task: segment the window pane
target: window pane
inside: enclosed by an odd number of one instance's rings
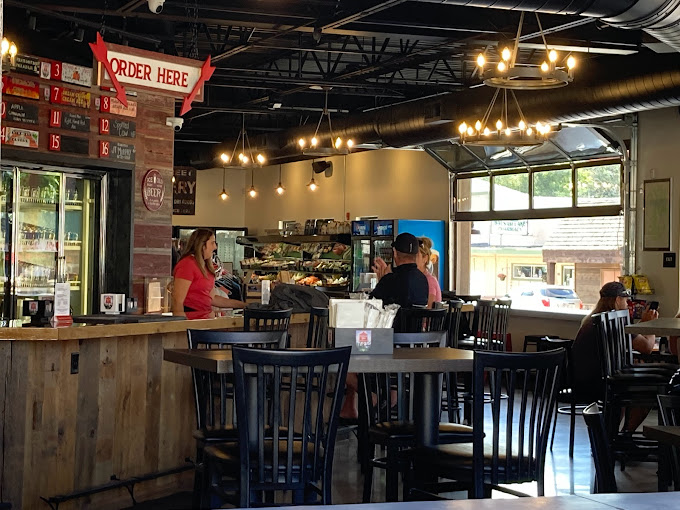
[[[533,206],[536,209],[568,207],[572,206],[571,192],[573,187],[571,169],[566,169],[562,170],[558,170],[539,172],[533,173],[533,185],[534,189]]]
[[[577,169],[577,179],[578,187],[577,206],[617,205],[621,203],[621,166],[617,164],[615,165],[604,165]]]
[[[494,177],[494,210],[509,210],[528,209],[529,205],[529,182],[527,173],[519,173],[521,174],[500,175]]]
[[[472,212],[489,211],[490,197],[490,176],[481,177],[466,179],[460,179],[456,181],[457,197],[456,195],[457,205],[456,210],[460,212]]]
[[[469,283],[469,294],[479,294],[485,297],[511,296],[512,308],[551,312],[555,311],[582,314],[588,313],[598,300],[600,287],[622,273],[624,234],[624,216],[608,216],[606,217],[566,218],[531,220],[474,221],[475,234],[470,235],[469,261],[470,275],[462,275]],[[461,229],[472,228],[470,223],[463,223]]]

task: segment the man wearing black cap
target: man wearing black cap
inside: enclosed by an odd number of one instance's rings
[[[400,233],[392,244],[395,269],[391,270],[381,258],[376,258],[374,268],[380,279],[370,296],[382,300],[384,304],[398,304],[402,307],[410,307],[414,305],[427,305],[428,299],[428,284],[426,276],[416,266],[416,256],[419,250],[419,243],[416,237],[409,233]]]

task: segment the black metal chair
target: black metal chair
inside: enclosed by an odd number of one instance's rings
[[[444,375],[444,383],[442,403],[442,412],[446,412],[450,423],[460,423],[460,406],[458,388],[458,380],[457,373],[451,372]],[[459,330],[462,313],[463,301],[453,300],[448,302],[447,329],[447,347],[458,348]]]
[[[310,311],[306,348],[328,348],[329,346],[328,330],[329,310],[328,308],[324,308],[312,307]]]
[[[466,487],[471,497],[482,498],[494,489],[520,496],[526,495],[498,485],[538,481],[538,496],[544,495],[544,464],[560,374],[564,363],[564,349],[554,351],[534,353],[504,353],[479,351],[475,353],[473,373],[473,416],[475,420],[472,444],[454,444],[414,449],[414,475],[420,479],[416,486],[428,492],[448,492],[452,487],[451,483],[427,485],[426,480],[435,476],[457,481],[452,486],[458,489]],[[490,416],[485,416],[485,379],[489,382],[491,401]],[[504,389],[508,399],[501,398]],[[534,384],[524,384],[531,380]]]
[[[618,492],[615,476],[614,467],[614,461],[610,447],[602,411],[600,409],[597,403],[592,403],[583,410],[583,415],[588,431],[595,468],[595,481],[593,489],[593,493],[614,493]]]
[[[506,350],[507,327],[509,318],[509,311],[511,307],[511,300],[501,299],[495,299],[493,300],[478,300],[476,305],[472,323],[471,331],[472,335],[469,339],[461,339],[458,347],[477,350],[501,351],[502,352]]]
[[[192,377],[197,427],[193,435],[196,440],[196,465],[194,485],[194,507],[198,507],[202,484],[203,466],[203,452],[206,445],[221,442],[238,440],[233,384],[233,376],[229,374],[219,374],[192,368]],[[187,329],[188,345],[190,349],[222,349],[240,346],[255,348],[281,348],[286,345],[286,332],[233,332]]]
[[[657,397],[659,404],[659,420],[662,425],[667,426],[680,426],[680,396],[676,395],[658,395]],[[666,477],[666,481],[673,481],[674,490],[680,490],[680,453],[677,446],[660,446],[661,450],[660,455],[665,456],[667,467],[670,466],[670,473],[663,473]],[[661,458],[659,469],[662,469],[663,460]],[[669,480],[667,475],[671,475]],[[660,475],[660,482],[662,478]]]
[[[232,489],[238,494],[237,507],[248,507],[261,502],[260,493],[264,493],[268,502],[274,502],[270,495],[275,491],[292,491],[294,502],[311,502],[313,494],[320,495],[322,504],[331,504],[331,480],[336,431],[351,349],[345,348],[308,351],[286,350],[282,351],[233,348],[233,356],[239,438],[238,443],[212,445],[205,448],[205,453],[210,483],[206,493],[229,501]],[[285,375],[291,383],[289,389],[285,391],[282,379]],[[297,382],[302,380],[304,391],[298,387]],[[219,506],[213,499],[211,507]]]
[[[437,309],[417,308],[401,308],[398,312],[396,320],[395,332],[404,333],[415,333],[435,331],[446,331],[448,326],[447,321],[447,311],[445,308]]]
[[[414,376],[409,373],[384,373],[374,374],[364,373],[359,375],[359,407],[360,433],[365,439],[361,452],[364,457],[361,462],[364,469],[364,483],[363,502],[370,502],[374,467],[386,469],[386,501],[398,501],[398,474],[407,470],[410,462],[400,457],[399,451],[415,446],[414,399],[420,397],[414,393]],[[414,348],[445,347],[447,332],[424,332],[422,333],[394,333],[394,348]],[[454,423],[439,423],[439,439],[441,443],[472,441],[472,428]],[[385,447],[385,456],[375,456],[375,446]]]
[[[267,310],[252,308],[244,308],[244,331],[288,331],[289,326],[292,313],[292,309],[278,310]]]

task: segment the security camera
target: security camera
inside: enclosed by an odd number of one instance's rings
[[[156,14],[160,14],[162,12],[164,3],[165,3],[165,0],[147,0],[148,7],[151,12]]]
[[[167,117],[166,120],[166,126],[171,127],[176,131],[180,131],[183,125],[184,121],[184,119],[180,117]]]

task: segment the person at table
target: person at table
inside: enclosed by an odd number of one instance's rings
[[[603,401],[605,397],[605,382],[602,376],[601,360],[597,345],[598,341],[596,327],[590,317],[594,314],[615,310],[627,310],[630,293],[620,282],[608,282],[599,290],[600,298],[592,312],[584,318],[571,349],[571,359],[574,377],[573,388],[575,394],[579,400],[591,402],[599,400]],[[632,347],[641,353],[648,354],[653,350],[655,343],[655,335],[637,335],[632,340]],[[648,414],[649,409],[633,408],[627,424],[627,431],[634,432]],[[641,321],[649,321],[658,318],[658,311],[647,308],[642,315]]]
[[[394,269],[387,265],[382,258],[377,257],[374,262],[373,271],[377,274],[379,281],[371,293],[370,297],[382,300],[384,305],[396,303],[403,307],[411,307],[415,305],[426,306],[428,302],[429,287],[427,277],[418,268],[416,262],[419,251],[419,243],[417,238],[409,233],[400,233],[392,244],[393,251]]]
[[[419,270],[426,276],[428,284],[428,295],[427,308],[433,308],[435,302],[441,302],[442,300],[441,289],[437,280],[433,274],[430,271],[432,251],[432,240],[427,237],[419,237],[419,250],[416,256],[416,264]]]
[[[244,302],[223,297],[216,293],[215,282],[215,268],[212,262],[212,254],[217,248],[214,233],[210,229],[199,228],[194,231],[190,237],[183,255],[177,263],[174,270],[174,280],[172,296],[172,308],[174,316],[184,316],[190,319],[214,318],[213,307],[228,308],[245,308]]]

